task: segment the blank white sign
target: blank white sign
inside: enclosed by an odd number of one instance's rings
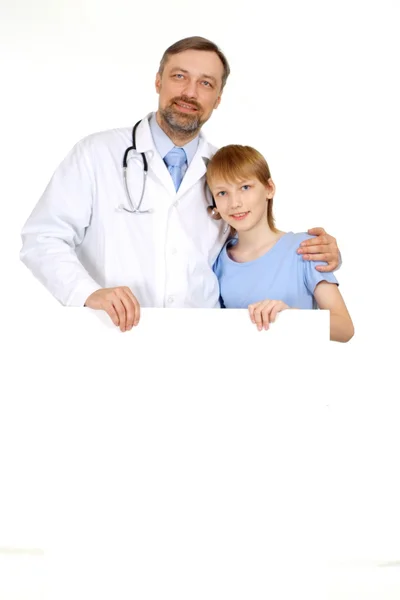
[[[66,578],[66,598],[77,585],[93,594],[108,590],[123,598],[245,597],[262,598],[279,583],[283,595],[294,581],[281,582],[289,564],[304,579],[320,559],[323,499],[321,454],[326,408],[322,402],[301,400],[304,370],[286,362],[304,344],[317,343],[321,349],[329,347],[329,314],[325,311],[285,311],[269,331],[258,332],[245,311],[143,309],[139,327],[122,334],[104,314],[86,309],[68,309],[50,304],[46,319],[28,320],[15,334],[14,358],[1,384],[7,397],[2,443],[11,460],[3,465],[4,501],[9,510],[0,530],[7,546],[43,548],[56,582]]]

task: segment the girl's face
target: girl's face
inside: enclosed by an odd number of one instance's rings
[[[216,203],[217,209],[223,219],[230,225],[239,232],[244,231],[249,231],[262,222],[268,227],[267,217],[268,199],[273,198],[275,188],[272,179],[269,179],[269,185],[265,186],[259,180],[252,178],[233,183],[220,179],[211,181],[210,188]]]

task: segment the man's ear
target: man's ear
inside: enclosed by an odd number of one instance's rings
[[[222,91],[221,93],[218,97],[214,105],[214,109],[217,109],[221,101]]]
[[[157,94],[161,93],[160,92],[161,84],[161,77],[159,73],[160,72],[157,72],[155,82],[155,86]]]
[[[274,197],[276,189],[273,181],[270,177],[268,180],[268,184],[266,187],[267,196],[267,200],[271,199]]]

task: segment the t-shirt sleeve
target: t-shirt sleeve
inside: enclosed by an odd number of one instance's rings
[[[332,272],[321,272],[314,268],[318,265],[326,266],[328,263],[321,261],[304,261],[304,282],[309,292],[314,295],[315,287],[316,289],[317,284],[323,281],[339,285],[338,280]]]

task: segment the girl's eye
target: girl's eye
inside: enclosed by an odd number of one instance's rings
[[[242,188],[245,192],[246,190],[250,189],[250,187],[247,183],[246,185],[243,185]]]
[[[225,191],[221,191],[217,193],[217,196],[222,197],[226,195],[226,192]]]

